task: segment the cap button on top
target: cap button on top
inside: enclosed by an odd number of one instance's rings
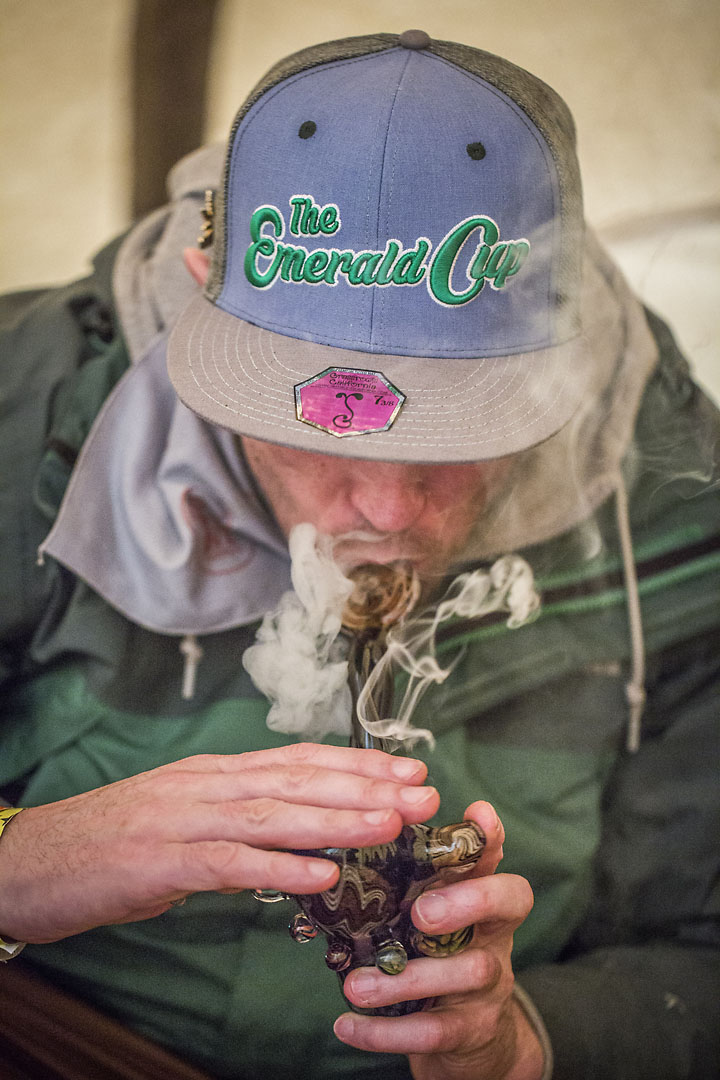
[[[426,48],[431,42],[429,35],[424,31],[416,29],[409,29],[400,34],[399,39],[399,43],[402,47],[413,50],[418,50]]]

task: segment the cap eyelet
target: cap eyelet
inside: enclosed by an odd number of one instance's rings
[[[473,160],[482,160],[486,155],[486,150],[484,146],[480,141],[467,144],[466,150],[469,157]]]
[[[314,121],[308,120],[302,123],[298,131],[298,134],[301,139],[309,139],[314,135],[317,129],[317,125]]]

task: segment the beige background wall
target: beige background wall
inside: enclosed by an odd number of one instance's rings
[[[577,120],[588,217],[614,249],[640,292],[670,315],[683,344],[699,364],[702,378],[720,391],[720,363],[717,350],[720,229],[720,79],[717,61],[720,7],[714,0],[611,0],[592,6],[584,0],[510,0],[502,4],[482,4],[474,0],[379,0],[320,2],[313,0],[224,0],[220,7],[207,116],[208,139],[223,138],[243,95],[274,60],[291,50],[328,38],[379,30],[395,32],[417,25],[434,36],[461,40],[501,54],[537,73],[565,96]],[[82,272],[92,251],[128,224],[129,42],[133,0],[0,0],[0,134],[3,149],[0,185],[0,288],[59,281]]]

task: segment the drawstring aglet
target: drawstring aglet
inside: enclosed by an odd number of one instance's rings
[[[626,748],[629,753],[637,753],[640,746],[641,722],[646,702],[647,696],[644,686],[630,681],[625,688],[626,699],[629,706],[629,712],[626,743]]]
[[[179,648],[184,657],[184,665],[181,695],[184,700],[190,700],[194,697],[196,680],[197,667],[203,656],[203,650],[194,634],[187,634],[181,641]]]

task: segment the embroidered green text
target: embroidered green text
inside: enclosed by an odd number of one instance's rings
[[[244,267],[247,280],[256,288],[268,288],[279,278],[285,282],[335,286],[341,278],[353,286],[414,286],[425,280],[430,294],[435,301],[445,306],[463,305],[478,295],[487,282],[497,291],[521,269],[530,251],[530,243],[524,239],[501,241],[498,225],[488,216],[476,215],[465,219],[452,228],[434,250],[428,237],[419,237],[411,248],[405,248],[398,239],[389,239],[382,250],[358,250],[335,247],[309,249],[302,244],[284,242],[285,220],[280,210],[271,204],[256,208],[250,219],[250,244],[245,254]],[[341,230],[340,212],[336,204],[318,205],[309,195],[295,195],[290,198],[289,232],[293,237],[332,236]]]

